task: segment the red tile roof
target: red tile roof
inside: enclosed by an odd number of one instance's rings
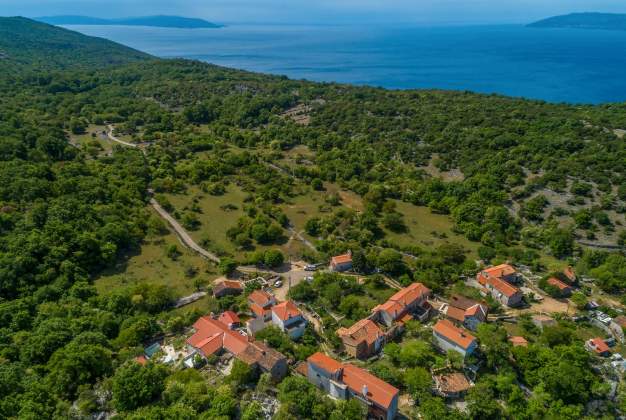
[[[487,268],[481,271],[490,276],[500,278],[516,273],[515,268],[508,264],[500,264],[500,265],[492,267]]]
[[[331,262],[332,265],[344,264],[353,262],[352,261],[352,257],[351,253],[348,253],[344,254],[332,257]]]
[[[476,316],[481,313],[483,317],[486,316],[487,311],[485,307],[481,304],[477,304],[465,310],[465,315],[468,316]]]
[[[351,364],[343,364],[342,382],[346,384],[355,394],[363,395],[363,392],[366,386],[367,392],[366,398],[369,400],[386,409],[390,408],[393,400],[399,394],[399,390],[366,371]]]
[[[513,336],[508,339],[512,344],[514,347],[523,346],[521,347],[526,347],[528,346],[528,342],[524,337],[518,336]]]
[[[262,290],[254,290],[248,297],[248,301],[256,304],[264,308],[265,308],[271,305],[274,297],[267,292]]]
[[[148,362],[147,358],[143,355],[142,355],[135,357],[135,361],[141,365],[146,365]]]
[[[272,309],[265,309],[258,305],[252,302],[249,306],[251,310],[256,316],[258,318],[264,318],[270,314],[271,310]]]
[[[572,282],[575,282],[577,278],[575,273],[572,267],[567,267],[563,272],[568,279]]]
[[[369,345],[373,344],[377,339],[384,335],[383,331],[372,321],[368,319],[364,319],[357,322],[347,329],[345,328],[340,328],[336,331],[339,337],[355,346],[364,341]]]
[[[445,311],[446,316],[459,322],[464,322],[465,320],[465,313],[467,312],[462,309],[451,306],[448,306],[446,310]]]
[[[240,320],[238,316],[235,312],[231,311],[225,311],[219,316],[218,320],[226,325],[232,324],[236,324],[240,323]]]
[[[456,344],[460,347],[464,349],[468,349],[471,344],[475,342],[476,338],[464,329],[456,327],[453,323],[447,320],[440,320],[434,325],[433,329],[437,334],[446,338],[450,341]]]
[[[486,282],[501,293],[510,298],[511,297],[520,292],[520,290],[516,287],[499,278],[489,277]]]
[[[288,301],[283,302],[272,307],[272,311],[277,317],[283,321],[285,321],[296,317],[301,316],[301,312],[297,307],[292,301],[288,300]]]
[[[206,316],[203,316],[196,321],[193,326],[196,332],[187,340],[187,343],[203,352],[206,356],[215,352],[223,347],[230,352],[236,355],[245,349],[248,343],[247,338],[231,330],[223,323]]]
[[[331,358],[325,354],[320,352],[316,352],[307,359],[307,363],[312,363],[329,373],[333,374],[342,369],[342,364],[339,362]]]
[[[560,291],[564,291],[570,289],[571,287],[569,285],[554,277],[550,277],[547,281],[548,284],[559,289]]]
[[[430,290],[421,283],[414,283],[409,286],[397,292],[384,303],[375,307],[371,312],[383,311],[389,314],[394,319],[403,315],[406,307],[411,305],[420,300],[425,298],[430,295]]]
[[[599,354],[605,353],[609,351],[609,348],[605,341],[601,338],[594,338],[589,340],[590,341],[595,352]]]

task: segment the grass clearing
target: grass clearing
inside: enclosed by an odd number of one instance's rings
[[[165,285],[174,289],[175,295],[181,297],[195,292],[194,277],[189,277],[185,274],[190,267],[197,271],[196,277],[202,278],[204,284],[209,284],[218,274],[209,271],[210,265],[206,260],[183,246],[174,233],[170,231],[167,235],[147,239],[141,246],[140,250],[136,253],[125,257],[113,268],[101,274],[94,283],[98,291],[102,293],[122,287],[144,283]],[[172,244],[176,245],[181,254],[175,261],[167,257],[167,249]]]
[[[403,215],[405,224],[407,228],[407,232],[401,233],[397,233],[386,230],[387,237],[390,241],[402,246],[413,245],[429,248],[437,246],[446,243],[456,243],[462,246],[470,252],[473,257],[477,256],[477,250],[480,245],[479,243],[470,241],[462,235],[457,234],[452,231],[453,223],[448,216],[436,214],[432,213],[429,208],[423,207],[400,201],[396,201],[397,207],[397,211]]]

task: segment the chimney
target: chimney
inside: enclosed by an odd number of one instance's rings
[[[368,388],[366,384],[364,384],[362,388],[362,393],[365,398],[367,398],[368,392]]]

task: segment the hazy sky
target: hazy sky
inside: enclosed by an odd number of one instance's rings
[[[585,11],[620,12],[626,13],[626,0],[0,0],[0,16],[20,15],[32,17],[47,15],[70,14],[93,15],[104,17],[118,17],[142,15],[171,14],[199,17],[218,22],[300,22],[304,23],[347,22],[388,22],[447,23],[522,23],[557,14]]]

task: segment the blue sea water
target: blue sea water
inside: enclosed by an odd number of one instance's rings
[[[449,26],[435,27],[401,26],[302,26],[234,24],[220,29],[180,29],[114,26],[68,26],[68,28],[91,35],[107,38],[161,57],[181,57],[197,59],[224,66],[268,73],[286,75],[293,78],[377,86],[394,89],[427,88],[466,90],[538,99],[554,102],[587,103],[626,102],[626,31],[528,28],[520,25],[490,26]]]

